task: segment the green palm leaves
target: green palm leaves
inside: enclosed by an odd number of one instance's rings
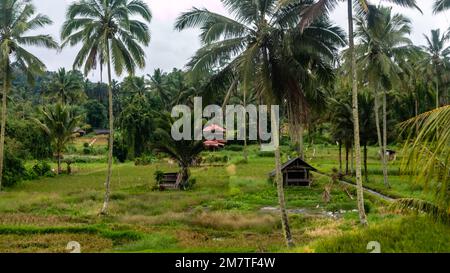
[[[76,114],[73,109],[69,107],[62,104],[58,104],[51,106],[47,107],[41,110],[42,120],[34,119],[39,126],[52,140],[53,148],[56,153],[58,161],[58,173],[62,172],[61,171],[61,160],[62,154],[67,144],[75,137],[75,133],[74,133],[82,118],[82,117]]]
[[[445,11],[449,9],[450,7],[450,1],[448,0],[436,0],[434,3],[433,7],[433,11],[436,13]]]
[[[59,102],[63,104],[80,102],[85,99],[84,86],[84,82],[83,77],[81,73],[77,71],[71,71],[67,72],[64,68],[60,68],[58,72],[54,74],[50,82],[48,87],[50,92],[53,97],[56,97]]]
[[[143,68],[145,65],[145,53],[141,45],[147,46],[150,41],[150,32],[147,24],[151,21],[151,13],[146,3],[139,0],[109,0],[105,1],[95,0],[80,0],[71,5],[67,12],[67,19],[63,26],[61,33],[61,37],[63,41],[62,47],[69,45],[72,46],[81,43],[82,47],[75,59],[74,64],[74,68],[84,67],[85,74],[99,66],[103,66],[108,60],[108,55],[110,55],[116,75],[121,75],[125,69],[130,74],[135,74],[136,67]],[[135,16],[140,16],[144,22],[135,19]]]
[[[4,73],[8,73],[6,77],[9,77],[11,72],[9,67],[12,62],[16,63],[17,67],[27,74],[31,81],[34,77],[35,73],[44,71],[45,67],[42,61],[24,48],[24,46],[35,46],[55,49],[59,48],[57,44],[50,35],[28,35],[29,31],[41,28],[53,22],[46,16],[36,13],[35,7],[27,1],[13,0],[0,1],[0,56],[2,63],[2,67]]]
[[[106,215],[108,207],[110,188],[110,182],[112,175],[114,131],[112,76],[112,65],[117,75],[121,75],[125,69],[129,75],[134,75],[136,67],[143,68],[145,64],[145,53],[140,45],[148,46],[150,39],[150,34],[147,23],[151,21],[151,13],[146,3],[140,0],[79,0],[71,5],[67,12],[67,19],[63,26],[61,33],[64,46],[68,45],[73,46],[81,42],[82,46],[75,59],[74,67],[84,67],[85,74],[94,69],[99,65],[101,69],[106,63],[108,75],[109,128],[108,175],[107,173],[105,200],[101,213]],[[139,16],[143,21],[134,19]]]
[[[12,67],[12,62],[20,70],[27,75],[29,81],[32,82],[36,73],[40,73],[46,68],[42,61],[24,48],[24,46],[36,46],[57,49],[59,45],[48,35],[28,35],[29,31],[41,28],[53,22],[47,17],[36,13],[35,7],[28,1],[16,0],[2,0],[0,3],[0,70],[2,74],[3,89],[1,126],[0,141],[0,190],[3,172],[4,146],[7,109],[7,96],[11,87]]]
[[[417,181],[424,181],[426,187],[434,193],[435,199],[433,206],[434,210],[429,210],[420,205],[425,201],[417,200],[410,200],[410,204],[407,200],[400,200],[396,206],[407,204],[407,208],[416,210],[426,212],[435,218],[448,220],[450,217],[450,149],[450,106],[445,106],[418,116],[403,123],[402,127],[407,134],[408,138],[404,148],[406,155],[402,162],[403,170],[406,172],[416,176]]]

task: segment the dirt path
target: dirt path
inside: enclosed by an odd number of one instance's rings
[[[364,191],[375,196],[385,200],[389,202],[394,202],[396,199],[383,194],[371,189],[367,188],[363,186]],[[337,180],[342,184],[354,187],[356,187],[356,185],[354,183],[343,180]],[[331,179],[333,178],[329,175],[325,173],[318,171],[317,173],[321,175],[325,176]]]

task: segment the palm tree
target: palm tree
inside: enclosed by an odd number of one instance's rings
[[[290,100],[292,112],[299,113],[291,116],[298,119],[302,117],[306,108],[304,104],[304,84],[315,80],[316,85],[333,78],[332,63],[335,59],[338,47],[343,45],[343,34],[339,28],[332,26],[325,16],[315,22],[302,33],[299,27],[302,13],[311,2],[296,0],[291,1],[271,0],[221,0],[233,17],[228,17],[203,9],[194,8],[190,11],[183,13],[177,20],[175,27],[180,31],[190,27],[197,27],[201,29],[201,39],[203,46],[189,62],[188,67],[196,74],[212,71],[218,71],[216,75],[226,80],[233,79],[237,74],[237,80],[247,92],[252,89],[269,105],[280,104],[286,100]],[[273,130],[273,136],[275,143],[276,182],[281,215],[283,232],[288,246],[292,247],[293,243],[286,210],[284,192],[281,173],[280,151],[278,143],[279,132]],[[272,122],[278,122],[275,120],[276,113],[272,111]],[[277,128],[275,123],[271,128]],[[223,60],[228,60],[224,65]]]
[[[446,47],[446,44],[450,38],[448,33],[441,34],[440,29],[436,29],[431,31],[431,36],[424,35],[428,45],[422,47],[429,57],[425,59],[425,67],[431,67],[433,71],[427,71],[434,76],[432,80],[436,81],[435,82],[436,102],[436,108],[440,108],[440,91],[439,93],[440,82],[442,79],[443,70],[448,66],[450,54],[450,47]]]
[[[414,210],[428,213],[437,218],[450,220],[450,156],[448,143],[450,143],[450,106],[445,106],[422,114],[403,123],[402,127],[406,132],[408,137],[404,149],[406,155],[402,162],[403,170],[410,173],[416,177],[417,181],[424,183],[426,187],[432,190],[434,194],[434,199],[433,203],[415,199],[403,199],[398,201],[396,206],[404,210]]]
[[[354,121],[354,142],[356,157],[356,174],[357,190],[358,208],[360,221],[363,226],[367,226],[368,224],[366,214],[364,208],[364,192],[362,184],[362,175],[361,152],[359,120],[358,97],[358,77],[355,52],[353,17],[353,8],[356,7],[358,13],[369,13],[369,0],[357,0],[355,6],[353,0],[346,0],[347,3],[349,34],[349,49],[348,49],[351,61],[350,63],[351,71],[352,93],[353,123]],[[310,6],[304,14],[302,22],[300,24],[301,29],[303,29],[312,23],[316,18],[325,13],[329,13],[337,4],[340,0],[321,0]],[[407,7],[412,7],[419,9],[415,0],[388,0],[392,3]]]
[[[155,69],[153,75],[147,75],[149,79],[148,81],[148,85],[150,86],[151,91],[155,93],[160,99],[163,104],[166,105],[170,103],[169,98],[169,94],[167,94],[167,87],[166,78],[167,74],[163,73],[161,69]]]
[[[76,71],[72,71],[66,72],[65,68],[60,68],[57,73],[53,75],[52,79],[49,85],[49,89],[48,91],[58,98],[59,102],[63,104],[79,102],[85,99],[86,96],[84,92],[84,83],[82,75]]]
[[[16,68],[26,74],[31,83],[34,78],[34,75],[45,70],[45,65],[35,56],[24,48],[24,46],[36,46],[57,49],[59,45],[48,35],[30,35],[28,32],[53,23],[47,16],[36,14],[35,8],[29,1],[19,0],[2,0],[0,3],[0,61],[3,85],[2,96],[1,126],[0,139],[0,191],[3,174],[5,135],[7,112],[7,97],[12,85],[11,80],[13,71],[12,64],[14,63]]]
[[[110,132],[109,137],[108,169],[107,173],[105,197],[103,206],[100,214],[107,214],[110,194],[110,181],[112,176],[114,123],[113,110],[112,77],[112,65],[117,75],[121,75],[125,69],[131,76],[135,73],[136,67],[143,68],[145,64],[145,53],[140,44],[147,46],[150,41],[150,35],[147,23],[150,23],[152,16],[147,4],[140,0],[80,0],[70,5],[66,15],[67,19],[62,28],[61,35],[63,46],[83,44],[74,61],[74,67],[79,68],[83,66],[85,74],[96,68],[98,64],[107,66],[108,81],[109,125]],[[137,20],[134,16],[140,16],[144,22]]]
[[[81,120],[83,116],[76,115],[75,111],[69,107],[59,103],[55,105],[42,109],[41,108],[42,122],[38,119],[33,119],[42,130],[51,138],[54,151],[56,154],[58,167],[57,172],[59,175],[61,172],[61,164],[62,154],[66,146],[75,136],[74,132]]]
[[[399,64],[404,57],[409,55],[413,52],[411,40],[406,36],[410,34],[411,30],[411,21],[400,14],[392,14],[391,8],[377,7],[379,8],[371,7],[372,11],[367,18],[359,16],[356,21],[357,26],[356,35],[362,42],[355,48],[358,59],[359,69],[363,71],[375,93],[374,106],[375,117],[378,139],[378,143],[380,148],[385,187],[390,187],[388,179],[388,160],[386,155],[387,149],[387,89],[390,89],[394,83],[398,84],[401,71]],[[381,87],[383,91],[382,110],[383,130],[383,134],[381,134],[379,115],[379,90]]]
[[[190,175],[190,168],[197,160],[200,154],[204,149],[204,145],[202,141],[185,140],[175,141],[171,135],[171,129],[175,120],[167,112],[159,115],[160,116],[157,120],[158,126],[154,133],[153,140],[151,146],[155,151],[167,154],[178,163],[181,169],[180,173],[182,177],[182,185],[189,181]]]

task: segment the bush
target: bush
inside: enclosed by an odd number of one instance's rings
[[[275,153],[273,152],[263,151],[261,151],[257,153],[257,156],[260,157],[271,157],[269,158],[275,157]]]
[[[157,185],[160,185],[164,176],[164,172],[159,170],[157,170],[154,174],[155,182],[156,180]]]
[[[226,146],[225,149],[225,150],[239,152],[244,150],[244,147],[239,145],[228,145],[230,146]]]
[[[83,154],[86,155],[90,155],[92,153],[92,149],[89,147],[84,147],[83,150]]]
[[[228,163],[229,159],[229,157],[227,155],[221,156],[216,155],[213,154],[209,155],[201,161],[211,164],[212,163]]]
[[[190,190],[194,187],[196,183],[196,179],[191,177],[190,177],[186,183],[185,181],[185,184],[183,186],[183,190]]]
[[[147,155],[135,159],[135,166],[146,166],[151,164],[157,161],[156,157],[152,155]]]
[[[7,187],[11,187],[15,185],[19,182],[26,178],[27,173],[22,160],[13,153],[7,148],[5,152],[4,162],[5,166],[3,174],[3,181],[2,186]]]
[[[116,133],[114,136],[114,144],[113,155],[119,162],[123,163],[126,161],[128,153],[128,148],[125,143],[125,142],[120,134]]]
[[[51,166],[45,161],[41,161],[37,163],[32,167],[32,171],[38,176],[48,176],[53,174]]]

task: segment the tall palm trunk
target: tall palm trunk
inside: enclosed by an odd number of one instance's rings
[[[109,39],[107,42],[107,59],[108,81],[108,89],[109,111],[109,140],[108,161],[108,165],[107,176],[105,186],[105,190],[104,203],[100,214],[104,215],[108,213],[108,208],[110,196],[110,184],[112,175],[113,155],[114,128],[113,105],[112,83],[111,70],[111,62],[109,44]]]
[[[367,143],[364,143],[364,170],[365,182],[367,183],[369,182],[368,171],[368,164],[367,166],[368,152]]]
[[[349,35],[349,49],[351,57],[352,83],[352,100],[354,128],[354,138],[356,157],[356,173],[357,195],[357,201],[360,221],[362,225],[366,226],[368,224],[365,212],[364,205],[364,194],[362,182],[361,158],[360,135],[359,121],[358,92],[357,72],[356,67],[356,58],[354,48],[353,18],[353,0],[348,0],[348,13]]]
[[[346,170],[345,174],[348,175],[349,173],[349,147],[347,142],[345,146],[346,158]]]
[[[379,114],[379,100],[378,91],[375,91],[374,106],[375,116],[375,120],[377,131],[377,135],[380,154],[380,160],[382,165],[384,181],[385,186],[389,188],[387,166],[385,163],[386,153],[382,136],[381,131],[380,119]],[[384,107],[384,95],[383,97],[383,109]],[[384,119],[384,110],[383,112],[383,121]],[[384,125],[383,127],[383,133],[384,131]]]
[[[4,60],[3,75],[3,86],[2,99],[1,120],[0,141],[0,192],[1,190],[2,183],[4,164],[4,160],[5,138],[6,123],[7,115],[7,95],[9,90],[8,75],[8,60]]]
[[[305,158],[305,154],[304,139],[304,127],[302,122],[300,122],[299,130],[300,128],[299,135],[299,145],[300,151],[299,155],[302,160],[306,159]]]
[[[62,172],[61,161],[62,154],[61,156],[61,151],[58,151],[57,154],[57,173],[59,176]]]
[[[343,142],[339,141],[339,170],[342,175],[343,170],[342,157],[342,143]]]
[[[248,159],[247,140],[247,115],[245,111],[244,113],[244,128],[245,126],[244,135],[244,145],[243,156],[245,161],[249,160]],[[247,89],[248,85],[247,84],[247,80],[245,80],[244,87],[244,97],[243,99],[244,107],[246,110],[247,104]]]
[[[386,90],[384,90],[383,93],[383,158],[382,156],[383,162],[383,170],[384,182],[386,187],[390,188],[390,185],[388,179],[388,167],[387,146],[387,97]]]
[[[355,161],[354,148],[353,143],[350,149],[350,175],[353,176],[355,172],[354,161]]]
[[[436,84],[436,109],[438,109],[440,105],[439,94],[439,77],[437,73],[436,72],[437,77]]]
[[[275,156],[276,174],[275,178],[277,187],[278,198],[280,209],[283,233],[288,247],[293,247],[294,245],[290,228],[289,221],[286,208],[286,204],[284,192],[284,186],[281,168],[281,156],[279,144],[279,132],[275,129],[279,127],[278,126],[275,113],[274,111],[271,111],[271,120],[272,134],[275,152]]]

